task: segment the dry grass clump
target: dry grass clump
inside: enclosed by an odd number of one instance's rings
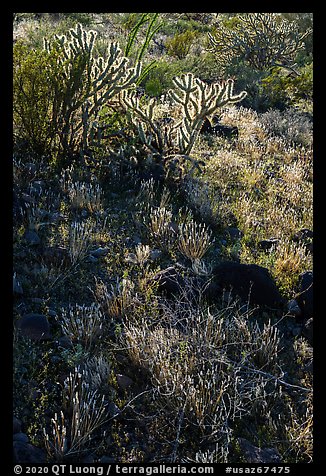
[[[290,108],[282,112],[276,109],[268,111],[260,116],[259,120],[269,132],[271,134],[284,137],[291,143],[309,146],[312,144],[313,125],[306,115],[299,112],[293,108]]]
[[[93,224],[91,220],[85,220],[87,221],[77,222],[75,221],[70,224],[69,235],[69,255],[71,259],[72,265],[77,263],[85,258],[89,249],[90,244],[92,235],[94,230]]]
[[[160,207],[158,208],[151,208],[148,227],[151,239],[153,240],[154,244],[158,246],[164,250],[169,251],[172,247],[175,237],[175,232],[171,225],[173,214],[172,216],[172,211],[165,207]]]
[[[105,315],[110,318],[113,322],[127,313],[128,309],[132,308],[134,301],[134,285],[130,280],[124,279],[121,280],[117,278],[114,284],[106,285],[102,280],[95,277],[95,289],[94,294],[96,301]]]
[[[258,420],[267,410],[273,401],[280,398],[281,390],[277,382],[284,374],[279,364],[280,336],[277,328],[268,322],[261,328],[257,323],[253,324],[250,319],[250,312],[234,302],[225,308],[212,313],[207,307],[197,306],[183,295],[177,303],[161,302],[162,316],[160,323],[150,324],[145,315],[139,323],[127,321],[122,339],[123,346],[128,349],[129,356],[133,364],[147,370],[156,389],[156,401],[173,412],[181,411],[184,424],[188,423],[206,439],[219,445],[217,460],[227,462],[234,423],[247,415]]]
[[[104,321],[104,317],[98,304],[94,303],[90,306],[78,305],[70,306],[67,310],[62,308],[61,317],[59,320],[63,333],[73,342],[82,344],[86,351],[89,351],[94,345],[97,340],[101,338],[101,335]]]
[[[294,289],[297,282],[297,278],[300,274],[308,269],[311,269],[312,263],[312,259],[311,255],[307,253],[305,247],[288,241],[282,241],[278,247],[272,269],[273,274],[281,289],[283,288],[288,289]]]
[[[79,368],[75,368],[66,379],[64,383],[63,396],[63,400],[66,411],[66,416],[61,409],[59,416],[57,412],[51,420],[52,428],[52,432],[48,433],[45,428],[43,428],[45,447],[49,456],[57,461],[61,461],[66,457],[78,454],[86,449],[95,431],[104,423],[107,418],[106,413],[106,405],[104,401],[104,395],[100,396],[96,390],[92,390],[89,384],[85,381],[82,373]]]
[[[202,258],[212,244],[212,233],[205,224],[197,223],[194,221],[190,221],[192,222],[181,224],[179,227],[179,249],[181,253],[192,261],[199,260]]]
[[[301,414],[294,408],[290,404],[291,419],[290,424],[286,424],[285,427],[289,447],[288,451],[291,451],[294,455],[296,461],[299,461],[305,458],[306,462],[313,462],[313,393],[311,390],[308,394],[304,402],[305,411]]]
[[[92,213],[101,210],[103,206],[102,204],[103,198],[103,192],[99,184],[88,183],[78,182],[72,182],[69,187],[69,196],[72,209],[85,209]]]

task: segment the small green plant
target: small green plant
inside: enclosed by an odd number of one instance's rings
[[[195,31],[188,30],[184,32],[176,34],[174,37],[166,41],[166,45],[167,49],[169,55],[175,57],[179,59],[183,59],[189,54],[191,47],[198,35]]]
[[[133,53],[136,59],[135,60],[136,64],[142,62],[144,55],[148,49],[150,42],[159,29],[161,28],[162,24],[157,24],[157,22],[159,15],[158,13],[150,14],[145,12],[136,22],[134,16],[130,17],[135,23],[131,28],[130,32],[128,36],[127,42],[124,53],[126,57],[130,56],[135,45],[139,39],[140,32],[143,26],[147,24],[147,28],[143,42],[143,44]],[[156,61],[152,61],[144,68],[142,73],[140,77],[137,81],[138,85],[147,77],[149,73],[156,65]]]

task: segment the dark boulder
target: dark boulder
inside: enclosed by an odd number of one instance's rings
[[[266,463],[275,464],[282,462],[281,457],[277,450],[274,448],[260,448],[255,446],[244,438],[238,438],[238,442],[241,449],[243,453],[246,463],[258,463],[262,464]]]
[[[13,434],[20,433],[22,428],[22,422],[17,417],[13,416]]]
[[[41,240],[38,234],[33,230],[26,230],[23,236],[24,240],[30,245],[32,246],[36,246],[40,244],[41,242]]]
[[[41,250],[41,255],[43,263],[47,265],[59,266],[62,264],[68,266],[71,264],[71,260],[68,249],[63,247],[57,246],[45,247]]]
[[[311,346],[313,346],[313,318],[311,318],[306,321],[302,330],[302,333],[304,337],[305,337]]]
[[[225,231],[225,237],[231,240],[231,241],[235,241],[239,240],[243,237],[243,233],[239,228],[229,226],[231,227],[227,227]]]
[[[46,339],[51,338],[50,327],[47,319],[45,315],[39,314],[30,313],[25,315],[17,322],[17,326],[21,333],[23,337],[26,337],[30,339],[38,341],[42,339]]]
[[[33,464],[46,463],[46,456],[45,452],[41,449],[36,447],[29,443],[21,441],[13,441],[13,455],[14,463],[20,463]]]
[[[179,294],[181,290],[185,285],[185,281],[183,277],[178,272],[174,267],[169,267],[165,269],[158,272],[150,281],[157,284],[157,290],[164,294],[168,297],[172,297],[174,295]]]
[[[258,242],[258,246],[261,250],[266,251],[270,251],[274,250],[277,246],[279,242],[280,241],[276,238],[272,238],[268,239],[262,240]]]
[[[308,271],[300,275],[300,279],[299,284],[298,293],[295,298],[301,311],[301,316],[303,320],[307,320],[313,317],[313,273],[310,271]]]
[[[210,120],[206,118],[201,128],[200,133],[205,134],[213,134],[229,139],[237,139],[238,137],[238,128],[234,126],[223,125],[218,122],[217,121],[216,116],[214,119],[214,123],[210,123],[212,122]]]
[[[245,300],[249,299],[251,303],[262,305],[266,305],[272,307],[281,305],[284,301],[274,281],[266,268],[253,264],[244,264],[232,262],[222,262],[214,268],[213,273],[215,282],[221,287],[225,289],[231,288],[236,295]]]

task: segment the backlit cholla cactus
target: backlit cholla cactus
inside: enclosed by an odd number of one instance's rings
[[[261,70],[275,66],[281,66],[291,69],[297,52],[304,46],[303,39],[313,32],[309,28],[305,32],[301,33],[295,23],[287,20],[278,13],[246,13],[237,17],[233,22],[232,27],[228,27],[219,22],[214,34],[208,33],[210,45],[209,51],[214,53],[220,66],[228,66],[234,59],[246,61],[251,67]]]
[[[241,101],[248,94],[244,91],[236,95],[233,94],[234,80],[230,79],[209,85],[194,76],[191,72],[180,77],[175,77],[173,80],[176,89],[168,91],[174,101],[182,106],[183,118],[177,130],[177,137],[178,147],[181,154],[189,154],[200,131],[205,118],[213,114],[218,108]]]
[[[230,79],[209,85],[197,78],[190,72],[179,77],[175,77],[173,81],[175,88],[168,93],[169,98],[179,110],[179,117],[159,120],[155,120],[155,112],[156,102],[153,98],[145,107],[141,106],[139,99],[133,91],[123,91],[120,97],[123,105],[134,113],[133,120],[138,129],[141,141],[148,146],[150,150],[158,152],[163,158],[172,154],[189,155],[206,117],[211,115],[220,107],[241,101],[246,95],[245,90],[235,96],[233,92],[234,81]]]
[[[58,104],[53,106],[60,109],[55,111],[58,115],[58,122],[61,126],[60,133],[61,142],[65,150],[71,148],[76,141],[77,133],[84,129],[83,138],[85,148],[88,133],[95,133],[90,129],[97,128],[96,117],[101,106],[111,100],[124,89],[134,86],[140,75],[142,67],[140,61],[134,67],[130,66],[129,59],[124,56],[117,42],[110,43],[107,48],[106,59],[102,57],[94,58],[93,53],[94,45],[98,32],[91,30],[86,32],[79,23],[75,28],[69,30],[68,34],[60,36],[56,35],[53,40],[44,39],[44,49],[50,53],[56,53],[62,69],[64,87]]]

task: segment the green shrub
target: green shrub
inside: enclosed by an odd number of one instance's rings
[[[147,80],[145,84],[145,93],[150,96],[153,97],[157,97],[162,95],[163,93],[163,88],[162,84],[158,78],[157,77],[153,77],[153,78]]]
[[[169,55],[177,58],[182,59],[186,57],[189,53],[192,45],[194,41],[198,35],[197,33],[193,31],[188,30],[184,32],[176,34],[173,38],[167,40],[166,43],[167,50]]]
[[[14,130],[15,136],[27,142],[32,150],[41,154],[49,151],[54,144],[57,131],[56,111],[59,107],[61,91],[60,83],[63,81],[63,70],[57,61],[57,54],[53,51],[51,54],[44,50],[40,50],[30,49],[20,41],[14,45],[13,60],[13,108]]]
[[[286,74],[282,68],[275,68],[266,78],[262,79],[261,86],[261,92],[269,98],[269,107],[292,106],[299,105],[301,101],[312,101],[313,97],[313,64],[311,63],[299,69],[299,74]]]

